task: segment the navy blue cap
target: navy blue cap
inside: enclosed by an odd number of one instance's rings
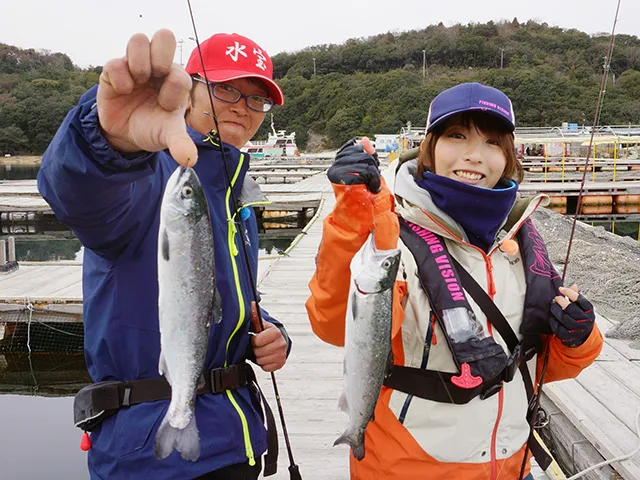
[[[428,133],[448,118],[459,113],[476,110],[485,112],[495,116],[504,122],[506,129],[512,133],[515,129],[515,119],[511,100],[502,92],[495,88],[476,83],[464,83],[445,90],[435,97],[430,106],[426,131]]]

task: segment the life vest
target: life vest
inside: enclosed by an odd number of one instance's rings
[[[516,236],[524,265],[526,288],[522,323],[519,330],[523,337],[521,341],[488,295],[448,251],[443,239],[433,232],[400,218],[400,237],[415,259],[421,285],[429,300],[431,311],[425,344],[425,353],[420,369],[395,365],[388,372],[384,385],[411,395],[438,402],[464,404],[479,396],[483,400],[500,391],[504,383],[513,380],[516,370],[520,370],[530,402],[534,394],[533,384],[526,362],[542,350],[540,335],[552,334],[549,324],[551,301],[557,294],[561,279],[551,263],[545,245],[530,219],[523,222]],[[435,321],[441,326],[459,374],[427,370],[428,350]],[[480,328],[467,299],[468,292],[510,348],[508,353]],[[542,467],[551,459],[547,458],[538,460]],[[541,450],[532,446],[534,455]]]

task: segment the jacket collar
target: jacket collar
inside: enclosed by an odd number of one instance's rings
[[[460,224],[436,206],[428,192],[417,185],[414,179],[414,175],[417,168],[417,160],[410,160],[398,165],[391,164],[385,175],[386,183],[396,196],[396,212],[404,218],[425,228],[440,236],[459,242],[471,243]],[[540,194],[532,198],[519,198],[501,228],[509,230],[504,238],[513,238],[523,222],[540,206],[546,206],[549,202],[548,196]]]

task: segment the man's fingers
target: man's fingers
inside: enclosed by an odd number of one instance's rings
[[[174,56],[175,56],[176,42],[174,34],[169,29],[160,29],[153,35],[150,46],[150,71],[153,76],[157,78],[161,78],[169,74],[172,68]]]
[[[256,349],[260,348],[264,348],[268,347],[276,342],[280,339],[284,340],[280,331],[277,327],[269,322],[264,322],[265,330],[261,332],[257,335],[252,338],[252,344]]]
[[[141,33],[137,33],[131,37],[127,45],[126,61],[127,61],[131,75],[137,84],[144,84],[149,80],[151,73],[150,42],[147,36]]]
[[[278,362],[276,363],[271,363],[263,365],[260,365],[264,372],[273,372],[278,370],[284,366],[284,362]]]
[[[116,96],[129,94],[134,90],[135,83],[130,73],[126,60],[123,58],[109,60],[105,65],[100,77],[100,83],[101,95],[108,100]]]
[[[172,157],[181,165],[185,167],[192,167],[196,164],[198,157],[197,149],[191,138],[189,136],[186,131],[186,126],[183,122],[182,128],[177,128],[165,135],[165,143],[170,152]]]
[[[256,346],[255,343],[259,336],[255,336],[251,338],[253,339],[252,343],[254,347],[254,353],[256,356],[256,358],[261,358],[268,357],[274,355],[286,354],[286,342],[281,343],[277,341],[273,341],[267,345],[261,346]]]
[[[190,76],[184,70],[179,64],[173,64],[170,69],[169,73],[165,77],[159,93],[158,100],[159,105],[164,109],[168,111],[173,111],[186,104],[192,83]]]

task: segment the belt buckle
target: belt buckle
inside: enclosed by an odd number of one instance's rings
[[[513,352],[508,359],[507,366],[505,367],[504,382],[510,382],[514,378],[516,370],[518,369],[520,364],[522,360],[522,344],[518,344],[515,348]]]
[[[210,371],[210,375],[211,387],[212,393],[221,393],[224,391],[223,384],[223,379],[222,370],[224,370],[220,368],[218,369],[214,369]]]
[[[500,391],[503,387],[503,383],[501,380],[501,382],[490,387],[479,395],[480,399],[484,400],[494,395]]]

